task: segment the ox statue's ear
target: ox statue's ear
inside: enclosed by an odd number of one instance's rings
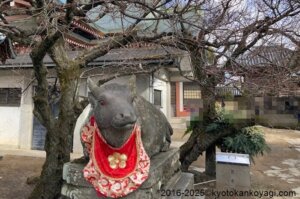
[[[132,75],[129,80],[128,85],[129,88],[131,92],[132,96],[136,96],[137,92],[136,91],[136,75]]]
[[[95,83],[94,81],[89,78],[87,80],[87,84],[90,91],[88,94],[88,98],[90,103],[93,109],[96,106],[97,102],[96,96],[96,92],[98,87]]]

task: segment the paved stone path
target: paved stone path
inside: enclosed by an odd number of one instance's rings
[[[296,138],[298,139],[286,139],[286,140],[291,146],[290,147],[294,148],[298,151],[300,152],[300,138]]]
[[[265,174],[269,176],[275,177],[279,177],[280,179],[285,181],[290,184],[292,184],[295,182],[300,182],[300,160],[292,159],[287,159],[281,162],[283,163],[280,164],[288,165],[288,168],[283,168],[276,166],[271,166],[271,169],[269,170],[264,171]]]

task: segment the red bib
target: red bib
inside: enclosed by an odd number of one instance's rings
[[[141,139],[140,129],[136,124],[133,131],[127,141],[119,148],[112,147],[105,141],[98,128],[94,116],[92,116],[89,123],[82,129],[82,138],[88,150],[90,158],[89,162],[83,170],[85,179],[93,184],[94,188],[102,195],[113,198],[122,197],[137,189],[148,177],[150,165],[150,160],[144,149]]]

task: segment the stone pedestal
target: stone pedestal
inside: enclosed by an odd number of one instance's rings
[[[194,181],[193,178],[193,174],[187,173],[182,173],[180,170],[179,153],[178,149],[171,149],[166,152],[159,153],[151,158],[150,174],[148,178],[142,185],[139,189],[135,191],[123,198],[124,199],[156,199],[163,198],[161,199],[174,198],[191,198],[193,197],[181,196],[175,196],[174,193],[179,190],[183,193],[187,189],[194,189],[193,185]],[[61,191],[62,195],[72,199],[98,199],[96,192],[92,186],[84,178],[82,172],[84,165],[76,163],[65,163],[63,173],[64,184]],[[167,194],[164,190],[170,190]],[[170,191],[174,191],[171,194]]]

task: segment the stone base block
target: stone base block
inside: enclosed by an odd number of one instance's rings
[[[180,177],[178,179],[175,184],[167,187],[166,190],[169,190],[169,193],[166,193],[164,197],[160,197],[163,199],[183,199],[194,198],[193,195],[195,194],[192,194],[194,189],[194,175],[190,173],[181,173]]]
[[[193,189],[193,174],[181,173],[180,169],[179,154],[178,149],[171,149],[166,152],[159,153],[151,158],[150,174],[147,180],[143,183],[141,187],[137,190],[122,199],[151,199],[168,198],[167,195],[163,195],[163,190],[178,190]],[[63,178],[65,181],[61,191],[62,195],[72,199],[97,199],[99,198],[91,184],[88,183],[84,178],[82,172],[84,165],[76,163],[65,163],[63,173]]]

